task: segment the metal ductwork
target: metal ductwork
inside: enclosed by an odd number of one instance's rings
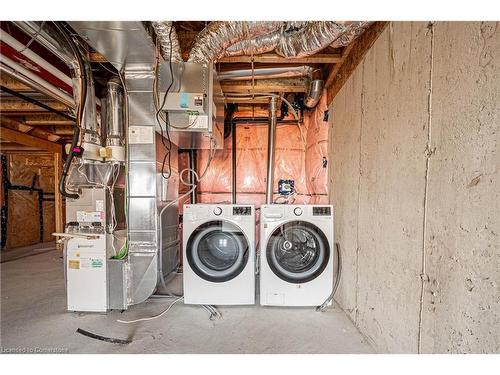
[[[368,28],[374,21],[353,21],[348,24],[344,33],[337,38],[330,46],[334,48],[344,47],[350,44]]]
[[[105,125],[106,137],[105,144],[106,148],[110,150],[111,158],[107,159],[124,162],[125,160],[125,108],[124,91],[120,79],[114,77],[109,80],[107,84],[107,92],[105,110],[106,108]]]
[[[320,51],[331,44],[345,32],[346,28],[344,23],[329,21],[321,21],[317,22],[307,22],[305,26],[298,28],[292,27],[285,30],[275,49],[276,53],[284,57],[290,58],[303,57],[311,55]]]
[[[248,56],[261,54],[273,51],[275,49],[278,42],[282,36],[283,31],[281,27],[279,29],[273,32],[263,35],[259,37],[245,40],[243,40],[228,47],[224,52],[224,56]]]
[[[128,167],[127,208],[127,216],[128,256],[121,260],[125,274],[123,279],[125,294],[124,308],[144,301],[154,292],[160,280],[176,268],[178,260],[178,217],[176,200],[178,195],[178,186],[177,147],[171,146],[171,164],[172,172],[167,182],[162,176],[158,161],[163,159],[164,147],[157,147],[156,123],[153,96],[154,67],[156,62],[156,48],[143,22],[134,21],[86,22],[70,22],[71,26],[96,50],[106,57],[123,74],[126,92],[126,129],[128,140],[127,163]],[[166,71],[170,75],[167,67],[163,67],[161,78]]]
[[[193,47],[190,53],[188,61],[192,62],[207,63],[212,61],[214,62],[224,55],[225,50],[230,46],[234,44],[248,39],[252,39],[275,31],[283,26],[284,22],[280,21],[215,21],[210,23],[207,27],[198,34]]]
[[[334,21],[301,21],[299,22],[289,22],[283,23],[283,27],[266,34],[250,39],[244,39],[227,47],[222,56],[230,56],[255,55],[273,51],[284,57],[293,58],[309,56],[329,46],[336,48],[345,46],[349,44],[366,30],[373,22],[357,21],[348,22]]]
[[[173,25],[173,21],[152,21],[151,24],[160,47],[161,55],[165,61],[179,62],[183,62],[181,51],[176,31]]]
[[[311,81],[307,94],[304,100],[304,105],[308,108],[313,108],[316,106],[320,99],[323,93],[324,81],[320,79],[316,79]]]
[[[277,118],[276,114],[277,104],[277,98],[273,96],[270,98],[269,107],[268,139],[267,160],[267,170],[266,193],[266,204],[273,204],[273,195],[274,173],[274,166],[275,144],[276,132]]]
[[[313,71],[313,68],[309,66],[299,66],[297,67],[281,67],[267,68],[247,69],[235,70],[219,73],[217,77],[221,80],[239,80],[262,79],[269,79],[311,76]]]

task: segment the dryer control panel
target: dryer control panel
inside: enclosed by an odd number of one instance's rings
[[[252,207],[250,206],[234,206],[233,209],[233,215],[236,216],[250,216],[252,213]]]

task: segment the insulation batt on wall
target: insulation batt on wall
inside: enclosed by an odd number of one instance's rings
[[[327,109],[325,94],[315,109],[305,113],[303,127],[306,145],[302,142],[299,127],[293,124],[278,124],[276,135],[276,148],[274,182],[274,199],[278,198],[277,190],[279,179],[291,179],[295,181],[295,188],[297,193],[294,203],[298,204],[319,203],[327,203],[327,170],[324,161],[327,156],[328,142],[328,123],[324,121],[324,113]],[[267,139],[267,124],[249,124],[237,124],[237,203],[243,203],[254,204],[258,207],[265,203]],[[230,136],[225,141],[224,149],[216,152],[209,168],[204,178],[199,184],[197,193],[199,203],[231,202],[231,154],[232,142]],[[237,111],[235,117],[264,117],[268,116],[267,110]],[[200,150],[198,154],[198,170],[201,174],[206,166],[208,155],[208,150]],[[294,118],[288,115],[287,120]]]
[[[31,154],[13,154],[7,156],[8,164],[8,175],[11,185],[33,187],[44,191],[43,209],[43,241],[52,241],[51,233],[55,231],[55,206],[53,201],[54,187],[54,172],[53,155],[39,153],[35,155]],[[8,201],[7,243],[5,247],[10,248],[31,245],[40,242],[40,230],[39,213],[38,192],[23,190],[9,190]],[[23,228],[22,232],[18,228]]]

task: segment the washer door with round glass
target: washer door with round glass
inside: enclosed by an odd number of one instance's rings
[[[321,230],[314,224],[302,221],[293,221],[283,224],[274,230],[269,239],[266,250],[266,255],[269,266],[276,276],[287,282],[294,283],[304,283],[313,280],[321,274],[327,265],[330,257],[330,249],[327,238]]]
[[[205,280],[215,282],[223,282],[228,281],[236,277],[243,271],[248,261],[249,246],[247,238],[239,227],[227,221],[217,220],[205,223],[199,226],[191,235],[188,240],[186,250],[186,255],[190,266],[197,275]]]

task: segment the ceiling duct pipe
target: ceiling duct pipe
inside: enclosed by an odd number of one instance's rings
[[[303,57],[311,55],[320,51],[331,44],[345,32],[346,28],[345,23],[330,21],[312,21],[300,28],[293,28],[285,30],[276,47],[276,53],[284,57],[291,58]]]
[[[183,62],[183,60],[178,38],[175,28],[172,21],[152,21],[151,25],[153,29],[160,47],[161,55],[165,61],[179,62]]]
[[[304,105],[308,108],[314,108],[317,104],[319,101],[321,97],[323,92],[324,82],[322,79],[316,79],[311,81],[307,94],[304,100]]]
[[[364,32],[367,28],[373,24],[373,21],[353,21],[348,24],[344,33],[331,44],[330,46],[334,48],[338,48],[347,46],[351,43]]]
[[[244,40],[256,38],[273,32],[279,29],[284,25],[284,21],[213,21],[205,29],[200,32],[196,38],[190,53],[188,61],[202,63],[214,62],[224,55],[225,50],[230,46]]]
[[[232,45],[225,50],[224,56],[244,56],[257,55],[273,51],[275,49],[278,42],[282,36],[283,28],[281,28],[273,32],[263,35],[259,37],[240,41]]]
[[[266,193],[266,204],[273,204],[273,195],[274,173],[274,165],[275,143],[276,129],[277,119],[276,115],[277,101],[277,97],[271,97],[269,104],[269,112],[268,135],[267,164],[267,170]]]
[[[218,74],[218,78],[221,80],[251,80],[252,78],[257,79],[267,79],[284,78],[297,77],[312,76],[313,68],[309,66],[299,66],[297,67],[279,67],[269,68],[247,69],[229,71]]]

